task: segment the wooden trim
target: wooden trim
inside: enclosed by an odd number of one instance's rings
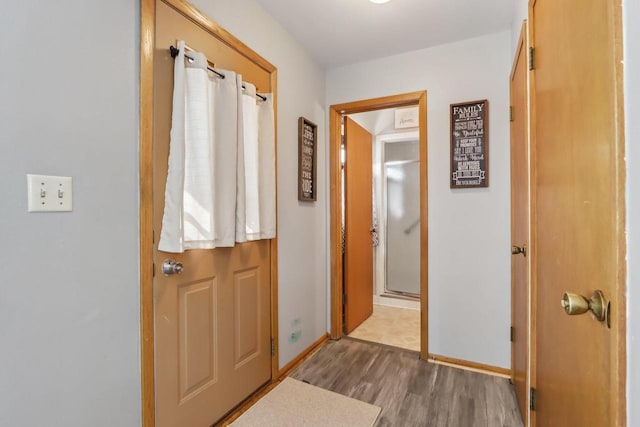
[[[194,6],[184,0],[161,0],[165,3],[169,5],[199,26],[224,43],[244,56],[252,62],[269,72],[275,71],[276,67],[249,47]]]
[[[624,89],[623,17],[622,0],[611,1],[614,37],[613,56],[611,60],[615,68],[615,121],[616,133],[614,143],[617,169],[615,182],[617,219],[616,230],[618,244],[616,257],[617,269],[616,291],[614,296],[616,303],[613,309],[613,318],[611,326],[616,338],[613,344],[615,349],[611,363],[611,375],[618,388],[609,392],[610,404],[616,418],[612,420],[614,425],[626,425],[627,419],[626,391],[627,361],[626,329],[627,301],[626,297],[627,287],[627,260],[626,217],[626,186],[625,131]]]
[[[537,270],[537,227],[535,219],[537,215],[537,193],[536,189],[537,177],[537,155],[535,146],[536,134],[536,74],[534,69],[528,72],[529,78],[529,154],[530,168],[529,172],[530,188],[529,198],[530,202],[530,236],[528,252],[530,275],[530,327],[529,372],[530,376],[529,383],[529,390],[537,387]],[[528,38],[527,49],[534,48],[534,27],[534,7],[537,0],[530,0],[528,14]],[[529,410],[529,426],[537,426],[536,412]],[[527,53],[527,64],[529,64],[530,57]]]
[[[271,239],[270,243],[271,265],[270,263],[271,273],[271,338],[273,339],[275,351],[272,357],[271,375],[272,379],[277,377],[279,368],[279,340],[278,297],[278,238],[276,232],[276,237]],[[276,212],[278,212],[277,199],[277,149],[278,141],[277,98],[277,71],[275,68],[271,73],[270,79],[271,91],[273,95],[273,105],[275,116],[274,124],[275,142],[274,146],[276,153],[274,160],[275,161],[276,181]]]
[[[140,231],[139,241],[140,283],[141,385],[142,427],[153,427],[155,423],[155,375],[153,292],[153,155],[153,120],[154,114],[153,103],[154,99],[153,91],[155,28],[155,0],[141,0],[140,61],[140,117],[139,126],[140,140],[139,153],[140,217],[139,221]]]
[[[155,423],[155,367],[154,334],[153,277],[153,249],[154,245],[153,224],[153,123],[154,117],[153,102],[155,31],[155,20],[156,0],[140,0],[141,9],[140,86],[140,137],[139,146],[140,158],[139,162],[140,176],[140,281],[141,387],[142,427],[153,427]],[[190,4],[182,0],[161,0],[204,29],[212,35],[271,74],[270,80],[275,112],[277,112],[277,68]],[[271,363],[271,377],[276,378],[279,373],[278,338],[278,242],[276,238],[270,240],[271,260],[271,336],[274,340],[276,350]],[[275,120],[276,143],[277,148],[277,113]]]
[[[421,196],[420,201],[420,239],[421,243],[420,252],[420,263],[421,267],[420,274],[420,354],[422,359],[428,358],[428,329],[429,299],[428,286],[429,274],[428,251],[429,253],[428,238],[428,167],[427,110],[427,91],[421,93],[418,99],[419,113],[419,153],[421,161],[420,166],[420,192]]]
[[[402,107],[413,106],[417,104],[421,96],[427,92],[423,91],[417,91],[419,92],[414,92],[377,98],[363,100],[341,104],[333,105],[330,108],[341,114],[352,114],[391,108],[398,108]]]
[[[292,372],[306,360],[312,356],[319,348],[327,342],[330,334],[326,333],[317,340],[295,358],[284,366],[279,372],[277,378],[281,379],[287,376]]]
[[[459,359],[439,355],[429,354],[429,360],[430,362],[450,365],[456,367],[471,369],[494,375],[502,376],[509,379],[511,374],[511,369],[493,366],[475,362]]]
[[[345,115],[391,108],[395,108],[418,105],[420,114],[419,121],[420,158],[421,222],[420,226],[421,238],[421,248],[420,255],[421,263],[420,282],[421,298],[421,347],[420,354],[423,359],[428,359],[428,222],[427,135],[427,91],[422,91],[333,105],[329,109],[330,153],[330,227],[331,289],[331,319],[330,338],[339,339],[343,334],[342,304],[343,282],[342,241],[341,234],[341,211],[342,189],[340,161],[341,129],[341,117]]]
[[[527,198],[527,235],[526,239],[528,255],[525,257],[526,263],[525,281],[526,291],[526,314],[527,330],[525,331],[526,351],[526,365],[525,369],[526,381],[526,398],[528,402],[530,398],[529,393],[531,386],[531,332],[532,301],[531,286],[531,264],[532,258],[530,250],[531,244],[531,202],[531,146],[529,137],[530,129],[530,107],[528,99],[529,83],[528,58],[528,41],[527,30],[528,32],[527,20],[524,20],[522,24],[514,60],[510,75],[510,82],[513,81],[518,64],[518,59],[523,52],[524,66],[526,82],[526,92],[524,119],[525,121],[524,126],[527,131],[525,143],[526,147],[528,191]],[[512,271],[511,280],[511,326],[515,327],[515,279]],[[510,377],[513,382],[515,379],[515,360],[514,341],[511,344],[511,364]],[[525,426],[529,425],[530,410],[528,405],[526,405],[526,413],[522,415]],[[511,214],[511,232],[513,236],[514,213],[512,209]]]
[[[331,322],[330,335],[330,339],[340,339],[343,333],[342,316],[342,280],[343,274],[342,251],[341,222],[341,170],[340,165],[341,157],[340,153],[341,131],[341,115],[335,108],[331,107],[329,112],[330,126],[330,207],[330,254],[331,274],[330,278],[331,282],[330,303]]]
[[[280,383],[287,376],[309,358],[329,339],[329,335],[326,333],[305,350],[297,357],[286,365],[274,379],[263,386],[250,396],[215,425],[217,427],[223,427],[227,426],[237,419],[252,406]]]

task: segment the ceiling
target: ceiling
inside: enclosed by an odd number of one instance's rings
[[[396,54],[510,29],[514,0],[393,0],[385,4],[374,4],[366,0],[258,0],[256,1],[302,44],[322,67],[327,68]]]

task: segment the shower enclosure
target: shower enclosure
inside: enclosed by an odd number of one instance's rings
[[[385,294],[410,298],[419,298],[420,290],[420,181],[419,140],[388,142],[383,143],[383,181],[385,221]]]

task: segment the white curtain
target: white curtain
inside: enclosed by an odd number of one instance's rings
[[[182,252],[189,249],[207,249],[232,246],[237,242],[275,237],[275,166],[275,145],[272,100],[269,94],[264,105],[257,105],[254,85],[243,83],[247,90],[243,93],[241,76],[229,70],[217,70],[226,77],[224,79],[207,70],[208,63],[205,56],[197,52],[188,52],[193,61],[184,62],[184,41],[178,44],[179,53],[175,60],[173,109],[163,223],[158,249],[167,252]],[[263,112],[263,107],[271,106],[270,121],[261,118],[270,114]],[[261,137],[264,133],[272,137]],[[261,145],[261,138],[267,141]],[[260,228],[263,221],[265,228]]]
[[[273,98],[271,94],[263,94],[267,99],[263,102],[259,102],[258,128],[259,154],[259,179],[260,229],[259,234],[261,239],[268,239],[275,238],[276,234],[276,155]]]

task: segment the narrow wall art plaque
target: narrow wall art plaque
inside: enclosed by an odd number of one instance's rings
[[[488,147],[489,139],[488,124],[489,120],[487,99],[450,105],[451,153],[451,165],[450,188],[465,188],[488,187],[489,183],[489,152]]]
[[[298,200],[303,201],[316,201],[317,197],[316,172],[317,129],[317,125],[308,120],[300,116],[298,123],[298,151]]]

